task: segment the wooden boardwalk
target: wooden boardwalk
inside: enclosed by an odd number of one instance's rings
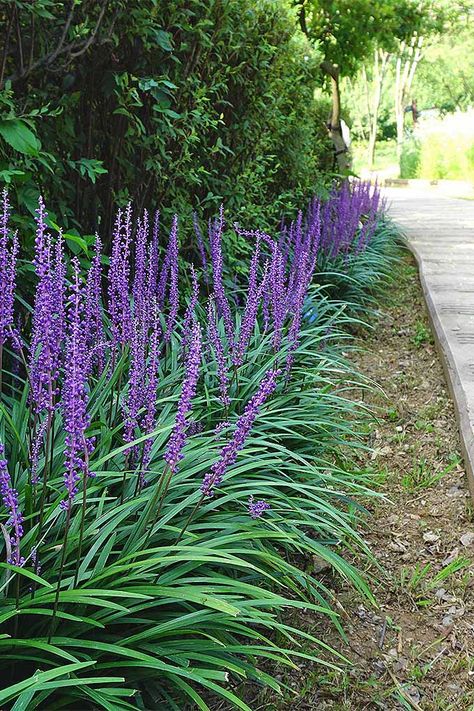
[[[440,195],[435,190],[417,191],[413,189],[394,188],[384,190],[389,204],[389,213],[402,229],[419,265],[420,277],[438,346],[442,357],[448,381],[455,403],[470,490],[474,499],[474,202]]]

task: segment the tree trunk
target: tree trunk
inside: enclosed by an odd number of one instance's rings
[[[320,65],[324,72],[330,77],[332,93],[332,108],[328,123],[328,130],[335,149],[335,156],[338,168],[341,173],[345,173],[350,170],[351,164],[349,149],[344,140],[341,127],[341,106],[339,81],[340,73],[339,68],[328,61],[325,61]]]
[[[372,169],[374,164],[375,150],[378,128],[378,118],[384,80],[390,54],[384,50],[374,49],[374,69],[373,73],[374,89],[372,104],[368,150],[368,160],[369,168]]]
[[[401,43],[400,50],[396,64],[395,97],[395,110],[397,130],[397,156],[400,163],[400,161],[404,139],[405,113],[405,107],[413,81],[417,66],[421,58],[421,51],[423,43],[423,36],[414,35],[408,47],[405,42]]]

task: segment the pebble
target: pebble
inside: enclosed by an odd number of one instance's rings
[[[474,542],[474,532],[467,532],[460,537],[460,541],[463,546],[468,547],[466,546],[471,546]]]

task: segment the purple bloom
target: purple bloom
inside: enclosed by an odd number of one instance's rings
[[[335,186],[321,211],[321,231],[320,242],[323,253],[328,257],[334,259],[342,253],[346,261],[352,251],[356,254],[366,247],[372,236],[380,205],[380,194],[377,184],[373,188],[369,182],[355,181],[351,183],[346,182],[337,190]]]
[[[252,519],[256,519],[261,517],[265,511],[271,508],[269,504],[265,500],[260,500],[254,501],[253,495],[248,498],[248,512]]]
[[[209,344],[213,350],[217,366],[217,375],[219,383],[220,397],[222,403],[226,409],[230,404],[230,398],[228,392],[229,382],[228,367],[223,345],[216,323],[216,317],[214,301],[210,298],[208,307],[207,320],[208,330],[207,328]]]
[[[66,329],[65,316],[66,284],[66,264],[64,256],[64,242],[61,229],[54,247],[54,255],[52,281],[55,299],[55,317],[53,321],[54,335],[58,343],[62,343],[65,336],[65,327]]]
[[[191,323],[195,316],[195,308],[198,300],[199,292],[199,285],[193,264],[190,265],[192,284],[192,288],[191,297],[186,310],[182,325],[182,333],[181,350],[183,356],[186,350],[189,337]]]
[[[169,296],[170,308],[166,325],[165,342],[168,342],[174,329],[178,312],[179,304],[178,277],[178,218],[176,214],[174,217],[170,234],[168,250],[170,275],[170,283]]]
[[[135,315],[141,314],[146,307],[148,294],[147,289],[147,277],[146,273],[147,255],[147,249],[149,230],[148,212],[145,210],[142,218],[138,220],[138,224],[136,236],[135,263],[135,270],[133,286],[134,311]]]
[[[232,437],[221,450],[219,458],[211,467],[210,471],[205,475],[201,487],[202,494],[209,497],[213,496],[215,488],[219,487],[227,470],[235,463],[238,453],[243,447],[261,407],[273,392],[276,387],[279,370],[268,370],[263,377],[256,392],[247,404],[243,413],[239,417]]]
[[[8,194],[5,188],[2,194],[2,214],[0,218],[0,282],[1,286],[0,293],[0,349],[10,334],[10,330],[13,322],[15,280],[16,261],[18,250],[18,242],[16,232],[13,236],[10,245],[9,226],[10,205],[8,199]]]
[[[265,271],[260,288],[258,285],[258,273],[257,273],[260,256],[260,249],[261,237],[258,235],[255,248],[250,265],[246,307],[243,315],[238,339],[233,354],[233,364],[237,367],[241,365],[252,334],[254,330],[258,310],[261,298],[266,284],[267,272]]]
[[[35,485],[39,482],[38,467],[40,452],[43,444],[43,440],[46,430],[47,430],[48,420],[44,418],[36,433],[32,444],[31,453],[31,484]]]
[[[108,292],[108,304],[112,325],[112,336],[114,346],[119,345],[124,346],[130,339],[132,331],[132,317],[130,301],[130,249],[132,222],[132,214],[130,203],[124,212],[118,210],[112,242],[112,252],[110,260]]]
[[[228,429],[231,425],[232,424],[228,421],[227,420],[220,422],[215,428],[214,433],[214,437],[216,440],[220,438],[224,431]]]
[[[192,399],[195,395],[198,381],[201,356],[201,329],[199,323],[195,321],[192,331],[192,335],[185,365],[185,373],[174,426],[173,430],[170,437],[164,458],[170,469],[171,473],[176,472],[178,463],[183,457],[182,451],[186,441],[188,424],[187,415],[191,411],[192,403]]]
[[[135,429],[138,425],[138,419],[139,413],[144,404],[144,386],[146,366],[146,348],[148,333],[144,323],[136,317],[133,322],[133,332],[130,347],[130,365],[128,389],[124,406],[125,424],[124,435],[124,439],[127,443],[132,442],[135,438]]]
[[[210,240],[213,275],[214,292],[218,315],[223,317],[225,330],[228,342],[229,348],[232,349],[234,344],[234,327],[230,307],[225,292],[223,282],[223,266],[222,243],[222,236],[224,225],[223,206],[220,207],[219,217],[210,228],[209,236]]]
[[[13,531],[10,539],[11,551],[7,562],[12,565],[21,566],[25,563],[24,559],[20,554],[20,544],[23,533],[23,517],[19,508],[18,495],[17,491],[13,488],[8,471],[7,462],[4,458],[4,446],[0,442],[0,495],[4,505],[9,515],[9,518],[6,525],[12,527]]]
[[[195,420],[193,420],[189,422],[189,423],[187,431],[188,436],[193,436],[199,434],[203,431],[204,427],[203,423]]]
[[[297,349],[301,325],[304,302],[311,276],[303,274],[298,285],[294,303],[293,319],[288,333],[289,349],[286,361],[286,377],[288,377],[292,367],[294,359],[294,353]]]
[[[284,258],[279,248],[277,246],[273,252],[269,275],[270,292],[273,321],[273,346],[275,353],[280,349],[282,336],[282,331],[286,314],[286,305],[287,301],[285,287],[285,265]]]
[[[66,432],[65,447],[65,469],[64,480],[67,496],[61,503],[61,507],[65,510],[69,508],[78,489],[78,483],[83,475],[88,476],[88,456],[91,452],[92,446],[92,441],[86,439],[85,433],[89,423],[89,418],[87,412],[88,396],[87,387],[88,359],[86,335],[83,328],[84,302],[83,290],[80,279],[80,267],[77,258],[72,258],[73,278],[68,308],[68,326],[62,398],[63,425]]]
[[[46,229],[47,214],[40,196],[36,220],[37,224],[34,265],[39,280],[37,285],[33,315],[29,370],[32,391],[31,396],[36,413],[46,410],[52,412],[55,407],[54,401],[57,391],[55,383],[58,379],[61,360],[64,329],[64,303],[63,299],[65,267],[62,252],[62,238],[60,234],[55,250],[51,235]]]
[[[154,430],[156,423],[156,398],[158,383],[159,356],[160,346],[161,328],[158,316],[158,309],[155,305],[155,312],[154,325],[150,340],[149,355],[149,360],[147,366],[147,380],[143,387],[145,406],[145,414],[143,420],[143,429],[144,433],[150,435]],[[143,472],[147,470],[151,459],[151,451],[153,442],[151,437],[144,441],[141,467]],[[143,482],[143,475],[141,471],[140,476],[141,481]]]

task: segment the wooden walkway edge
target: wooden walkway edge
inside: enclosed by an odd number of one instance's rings
[[[398,188],[384,190],[389,206],[389,214],[402,229],[408,245],[417,260],[420,278],[437,345],[454,402],[471,496],[474,501],[474,201],[463,200],[440,195],[432,191],[419,191]]]

